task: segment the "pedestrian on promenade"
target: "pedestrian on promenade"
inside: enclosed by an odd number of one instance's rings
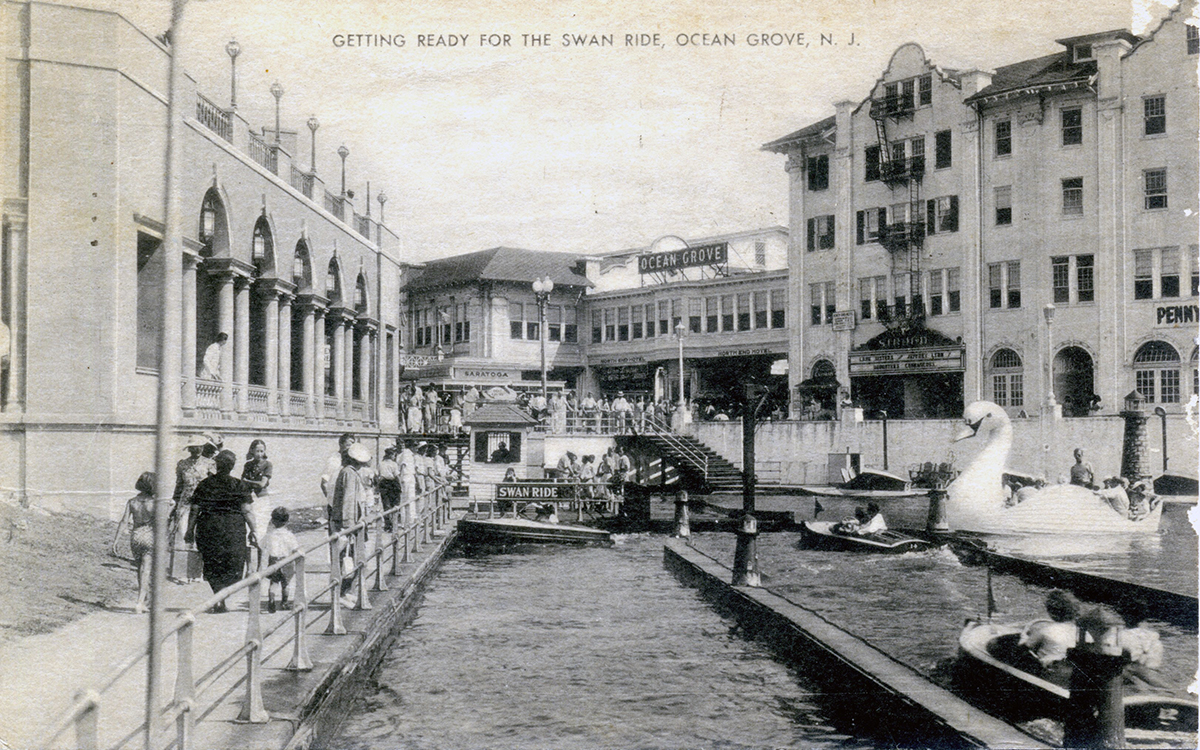
[[[418,434],[423,432],[423,416],[422,401],[419,389],[417,389],[409,398],[406,422],[407,432],[410,434]]]
[[[417,492],[416,479],[416,459],[410,442],[405,440],[398,459],[400,484],[401,520],[402,528],[405,528],[413,522],[415,515],[415,504]]]
[[[299,551],[301,546],[287,526],[291,516],[286,508],[281,506],[274,509],[270,516],[270,525],[261,543],[263,553],[268,556],[267,563],[269,567]],[[281,591],[281,609],[288,610],[292,608],[289,599],[291,592],[291,584],[294,573],[294,563],[289,563],[268,576],[268,611],[273,614],[276,610],[273,586],[278,583]]]
[[[356,437],[351,433],[343,433],[339,438],[337,452],[330,455],[327,459],[320,481],[321,490],[326,499],[328,505],[331,501],[333,486],[342,468],[347,461],[346,455],[350,446],[356,443]]]
[[[383,457],[379,465],[378,484],[381,502],[385,513],[399,505],[401,493],[400,470],[396,458],[397,450],[393,445],[384,449]],[[384,516],[384,530],[389,532],[393,531],[393,523],[396,516],[394,514]]]
[[[154,543],[153,532],[156,475],[152,472],[143,472],[135,483],[135,488],[139,494],[129,500],[117,527],[111,547],[112,556],[117,556],[117,541],[128,518],[130,522],[130,545],[133,561],[137,570],[139,594],[133,611],[140,614],[146,611],[146,604],[149,592],[151,557]]]
[[[216,466],[212,456],[216,456],[217,448],[212,436],[204,434],[191,436],[185,448],[190,454],[176,464],[176,481],[173,493],[174,504],[168,527],[168,549],[170,554],[168,576],[175,577],[176,539],[181,530],[185,533],[189,525],[193,494],[200,481],[216,473]],[[182,577],[189,579],[194,578],[189,571],[183,570]],[[187,559],[189,550],[184,550]]]
[[[236,456],[232,451],[222,450],[215,458],[216,474],[201,481],[193,496],[193,509],[185,539],[188,544],[195,541],[204,564],[204,576],[215,594],[241,579],[247,557],[247,538],[251,545],[258,546],[252,511],[253,495],[249,484],[231,475],[236,463]],[[213,607],[212,613],[227,612],[227,604],[223,601]]]
[[[271,515],[271,510],[268,502],[263,499],[268,493],[268,487],[272,477],[273,467],[267,456],[265,441],[261,439],[256,439],[251,442],[243,468],[242,479],[252,486],[256,500],[254,507],[255,529],[260,539],[264,537],[268,529]]]
[[[329,533],[334,534],[356,525],[365,514],[370,501],[370,491],[363,478],[363,469],[371,462],[371,453],[362,445],[354,442],[346,451],[347,462],[341,469],[334,484],[329,511]],[[354,601],[348,598],[354,579],[353,574],[346,575],[347,568],[352,566],[354,557],[366,550],[351,550],[348,537],[340,537],[337,544],[337,563],[344,573],[340,592],[345,606],[354,606]],[[346,557],[350,558],[351,566],[346,566]]]

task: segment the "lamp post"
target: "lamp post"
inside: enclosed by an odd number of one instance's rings
[[[310,130],[311,134],[310,171],[310,174],[315,175],[317,172],[315,162],[315,142],[316,132],[319,127],[319,121],[313,114],[307,121],[307,126]]]
[[[1162,432],[1162,468],[1163,474],[1167,474],[1168,466],[1167,437],[1167,412],[1161,405],[1154,408],[1154,414],[1160,417]]]
[[[546,305],[554,286],[552,279],[548,276],[535,280],[532,285],[538,307],[539,321],[539,332],[541,375],[541,393],[543,400],[547,399],[546,327]]]
[[[386,195],[382,190],[377,196],[377,200],[380,206],[380,214],[379,223],[384,225],[384,205],[388,199]]]
[[[284,93],[284,89],[277,80],[270,86],[270,92],[275,99],[276,104],[275,109],[275,127],[274,142],[277,146],[280,141],[280,101]]]
[[[1048,390],[1046,405],[1052,409],[1056,404],[1054,392],[1053,353],[1053,342],[1052,327],[1056,309],[1054,303],[1047,303],[1043,309],[1047,330],[1047,356]]]
[[[888,434],[887,430],[888,414],[886,410],[880,410],[879,414],[882,425],[883,457],[883,467],[885,471],[889,469],[888,454]]]
[[[225,49],[231,60],[231,85],[230,110],[236,110],[237,106],[237,89],[236,60],[241,51],[240,46],[235,40],[232,40],[225,45]]]
[[[685,329],[682,322],[677,323],[675,329],[678,342],[679,385],[677,406],[682,410],[685,404],[684,387],[684,350],[683,346]]]
[[[349,154],[348,148],[343,145],[338,148],[337,153],[341,159],[341,183],[340,196],[344,199],[346,193],[345,182],[345,165],[346,159]]]

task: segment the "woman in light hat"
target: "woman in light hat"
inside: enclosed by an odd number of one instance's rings
[[[199,483],[216,472],[216,466],[212,457],[217,452],[210,436],[205,434],[197,434],[190,437],[185,447],[189,455],[176,464],[176,481],[173,493],[174,505],[169,525],[168,538],[168,548],[170,552],[168,576],[174,577],[175,559],[175,544],[179,530],[188,528],[192,497]]]
[[[364,481],[363,470],[372,460],[371,452],[361,443],[353,443],[346,451],[347,462],[342,468],[335,483],[329,508],[329,532],[334,534],[357,524],[365,514],[371,498],[369,488]],[[347,598],[353,583],[353,576],[342,578],[341,595]],[[339,561],[347,554],[349,540],[343,536],[338,543],[338,557]],[[343,605],[354,606],[354,601],[343,599]]]

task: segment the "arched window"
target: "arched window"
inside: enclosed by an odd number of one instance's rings
[[[368,312],[368,307],[367,284],[365,277],[360,273],[356,282],[354,302],[354,308],[357,313],[364,314]]]
[[[225,210],[216,188],[210,188],[206,193],[202,202],[199,218],[197,237],[202,246],[200,254],[203,258],[227,255],[228,239],[226,231]]]
[[[269,224],[265,216],[260,216],[255,225],[252,238],[251,261],[261,275],[274,270],[275,264],[275,256],[272,236]]]
[[[1022,362],[1019,355],[1013,350],[1005,348],[996,351],[991,358],[990,368],[992,387],[992,399],[997,405],[1007,407],[1023,407],[1023,377]]]
[[[327,271],[325,291],[325,296],[333,303],[337,303],[341,301],[341,290],[338,265],[336,259],[331,259]]]
[[[811,376],[814,380],[822,378],[836,379],[836,369],[831,361],[823,359],[818,361],[812,366]]]
[[[1136,390],[1140,392],[1148,403],[1174,404],[1180,402],[1180,357],[1176,349],[1168,343],[1160,341],[1151,341],[1142,345],[1135,354],[1133,364]]]
[[[311,289],[312,283],[312,276],[308,250],[305,242],[302,240],[297,243],[294,256],[292,275],[292,283],[295,285],[298,292]]]

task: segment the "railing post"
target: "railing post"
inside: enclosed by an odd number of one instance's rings
[[[346,635],[346,630],[342,622],[341,613],[341,584],[342,580],[341,559],[339,555],[340,537],[335,537],[329,540],[330,562],[330,594],[331,598],[330,619],[325,632],[328,635]]]
[[[306,558],[303,554],[294,562],[294,577],[295,583],[293,594],[294,647],[292,656],[286,669],[297,671],[308,671],[313,669],[313,665],[307,652],[306,641],[306,628],[305,621],[309,602],[305,577],[306,573]]]
[[[79,714],[75,720],[76,741],[80,750],[97,750],[99,746],[98,730],[99,694],[89,689],[80,691],[76,696],[77,701],[86,703],[86,707]],[[154,718],[147,717],[147,732]]]
[[[180,750],[190,750],[195,722],[194,711],[195,690],[193,670],[193,636],[195,619],[193,614],[189,612],[182,616],[184,623],[176,633],[177,647],[177,670],[174,694],[176,717],[176,747]]]
[[[270,717],[262,703],[261,681],[262,677],[262,641],[260,617],[261,603],[261,578],[252,581],[247,590],[248,606],[246,645],[250,647],[247,656],[247,685],[246,700],[237,720],[252,723],[267,723]]]
[[[355,533],[355,570],[354,575],[357,592],[355,608],[359,610],[371,610],[372,606],[366,591],[365,580],[365,572],[368,558],[366,553],[367,529],[366,525],[362,525]]]
[[[413,523],[411,522],[404,528],[403,547],[403,562],[407,564],[413,562],[410,537],[413,527]]]
[[[401,563],[398,552],[399,548],[400,534],[394,532],[391,536],[390,547],[391,545],[392,569],[391,575],[396,576],[400,576],[402,571],[401,568]],[[401,530],[398,515],[393,522],[393,528]]]
[[[383,570],[383,558],[385,547],[382,543],[382,521],[376,521],[376,536],[375,551],[373,555],[375,563],[375,579],[372,591],[388,591]]]

